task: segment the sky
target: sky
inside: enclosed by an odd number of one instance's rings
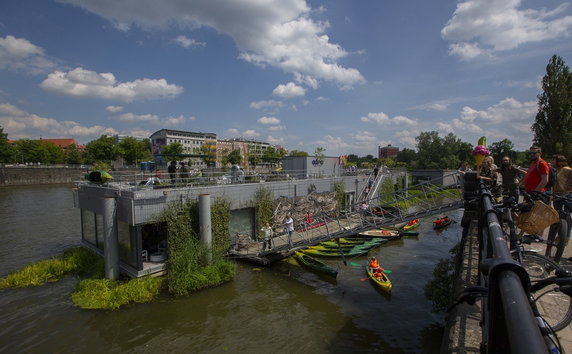
[[[357,0],[316,1],[291,0],[1,0],[0,5],[0,125],[11,139],[72,138],[83,144],[107,134],[147,137],[162,128],[218,134],[218,138],[239,138],[254,139],[313,154],[317,147],[324,147],[328,156],[349,154],[377,156],[377,146],[417,147],[415,139],[422,132],[437,131],[442,138],[450,132],[475,146],[480,136],[486,136],[488,144],[508,138],[518,151],[530,147],[533,138],[530,129],[537,111],[537,96],[542,92],[541,81],[551,56],[559,55],[570,68],[572,64],[572,1],[558,0],[438,0]]]

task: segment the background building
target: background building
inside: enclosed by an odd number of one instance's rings
[[[378,158],[394,158],[398,155],[399,151],[399,147],[394,147],[390,144],[385,147],[378,147]]]
[[[170,158],[162,156],[162,151],[164,146],[174,143],[180,143],[183,147],[183,154],[184,160],[189,162],[190,167],[199,168],[206,168],[207,164],[203,158],[196,155],[203,155],[204,148],[210,151],[216,151],[216,146],[217,142],[215,133],[208,133],[161,129],[150,136],[151,141],[152,153],[156,161],[162,164],[166,162]]]
[[[266,164],[262,160],[262,159],[266,150],[272,146],[269,143],[260,141],[240,138],[236,138],[232,139],[228,139],[218,140],[216,148],[216,167],[223,167],[223,159],[231,152],[235,150],[239,150],[242,161],[241,165],[244,167],[250,167],[249,161],[251,157],[256,156],[259,161],[256,165],[263,166]]]

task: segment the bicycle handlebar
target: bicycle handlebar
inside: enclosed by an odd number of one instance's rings
[[[550,285],[555,284],[561,287],[566,286],[572,286],[572,274],[570,271],[563,269],[558,269],[555,276],[554,276],[537,281],[536,283],[531,285],[531,292],[535,292],[544,288]],[[566,293],[567,295],[572,296],[572,292],[571,294],[569,289]]]

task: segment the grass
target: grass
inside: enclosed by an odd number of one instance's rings
[[[87,249],[81,248],[75,248],[65,251],[63,255],[59,257],[55,257],[49,260],[43,260],[25,267],[19,271],[8,275],[0,280],[0,289],[9,288],[14,288],[43,285],[44,284],[57,281],[69,274],[84,275],[88,275],[96,277],[102,277],[104,273],[104,268],[103,259]]]
[[[160,295],[164,279],[161,277],[145,277],[133,279],[125,282],[105,279],[88,279],[80,280],[77,285],[76,290],[71,296],[73,303],[77,306],[84,309],[106,309],[113,310],[125,305],[132,303],[144,303],[152,301]]]

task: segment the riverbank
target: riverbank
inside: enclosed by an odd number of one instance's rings
[[[11,167],[0,167],[0,187],[31,185],[69,184],[79,181],[87,171],[85,168],[71,167],[21,166],[15,166]]]

